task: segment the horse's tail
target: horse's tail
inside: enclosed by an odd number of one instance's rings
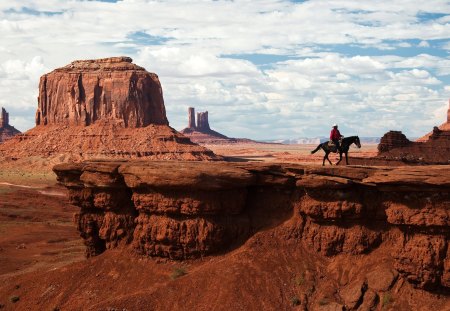
[[[312,152],[311,150],[311,154],[313,154],[317,152],[319,149],[320,151],[321,145],[322,144],[319,144],[316,149],[315,148]]]

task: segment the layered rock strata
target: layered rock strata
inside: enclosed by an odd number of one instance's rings
[[[441,166],[388,168],[346,167],[323,168],[287,164],[164,162],[88,162],[76,164],[61,164],[53,168],[60,182],[69,189],[71,202],[81,208],[76,218],[78,229],[85,241],[88,255],[97,255],[106,249],[129,246],[140,254],[178,259],[193,258],[226,251],[242,243],[250,236],[262,228],[278,226],[286,239],[305,244],[317,252],[330,257],[340,254],[360,254],[372,252],[383,245],[391,249],[395,271],[417,287],[433,290],[450,288],[450,251],[447,243],[450,233],[450,168]]]
[[[0,143],[9,139],[16,135],[20,134],[21,132],[9,124],[9,114],[2,106],[2,108],[0,112]]]
[[[36,125],[90,125],[100,120],[117,120],[122,121],[125,127],[144,127],[150,124],[168,125],[163,98],[161,85],[156,74],[148,72],[143,68],[131,63],[132,59],[128,57],[114,57],[102,59],[79,61],[75,61],[64,67],[55,70],[41,77],[39,87],[38,108],[36,112]]]
[[[168,126],[161,85],[156,74],[148,72],[143,68],[132,63],[132,59],[128,57],[113,57],[104,59],[75,61],[64,67],[55,70],[41,77],[39,87],[38,108],[36,112],[36,127],[0,146],[0,155],[8,159],[24,159],[32,157],[42,157],[54,161],[77,161],[95,158],[107,158],[112,159],[125,158],[172,159],[197,160],[210,160],[218,158],[211,151],[192,142],[187,138]]]

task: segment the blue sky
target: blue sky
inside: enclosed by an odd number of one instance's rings
[[[203,1],[172,0],[168,1],[130,0],[114,1],[10,0],[0,2],[0,104],[11,113],[11,123],[22,131],[33,127],[39,79],[41,75],[74,60],[126,55],[132,57],[135,63],[159,75],[163,88],[167,113],[171,126],[179,130],[187,125],[187,108],[192,105],[198,111],[209,110],[211,127],[229,136],[259,139],[281,139],[326,136],[332,123],[338,123],[345,135],[380,136],[389,130],[401,130],[411,137],[420,136],[445,121],[450,88],[450,1],[362,1],[338,0],[285,1],[281,0]]]

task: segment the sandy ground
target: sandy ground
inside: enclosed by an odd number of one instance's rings
[[[84,247],[72,221],[73,214],[79,209],[67,203],[67,190],[54,184],[53,177],[37,175],[33,176],[19,174],[13,175],[1,176],[0,181],[0,282],[8,277],[41,269],[55,268],[84,258]]]
[[[275,162],[307,163],[310,164],[314,163],[321,164],[324,154],[323,150],[320,150],[314,154],[309,153],[317,147],[317,145],[305,145],[307,144],[297,145],[269,144],[249,143],[244,144],[210,145],[207,144],[203,145],[217,154],[224,156],[233,160],[243,159],[252,161]],[[375,156],[377,153],[377,144],[366,144],[360,149],[353,145],[351,147],[349,153],[349,157],[361,157],[366,158]],[[330,154],[330,159],[334,163],[340,158],[337,154]]]

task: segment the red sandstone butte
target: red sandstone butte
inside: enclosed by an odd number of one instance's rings
[[[162,88],[157,75],[146,71],[145,69],[132,63],[132,59],[128,57],[113,57],[103,59],[75,61],[64,67],[55,70],[41,77],[39,88],[38,107],[36,113],[36,127],[0,146],[0,157],[25,160],[30,157],[49,159],[57,163],[69,160],[77,161],[94,158],[112,159],[135,158],[174,160],[210,160],[219,158],[211,151],[192,142],[187,138],[169,126],[164,104]],[[43,165],[49,167],[48,160]]]
[[[132,59],[128,57],[114,57],[95,60],[75,61],[68,65],[44,75],[40,78],[38,108],[36,114],[36,125],[60,124],[65,125],[89,125],[101,120],[109,119],[123,121],[125,127],[144,127],[150,124],[168,125],[163,98],[161,85],[156,74],[148,72],[143,68],[132,63]]]
[[[7,113],[3,106],[0,112],[0,143],[16,135],[21,133],[21,132],[9,124],[9,113]]]

